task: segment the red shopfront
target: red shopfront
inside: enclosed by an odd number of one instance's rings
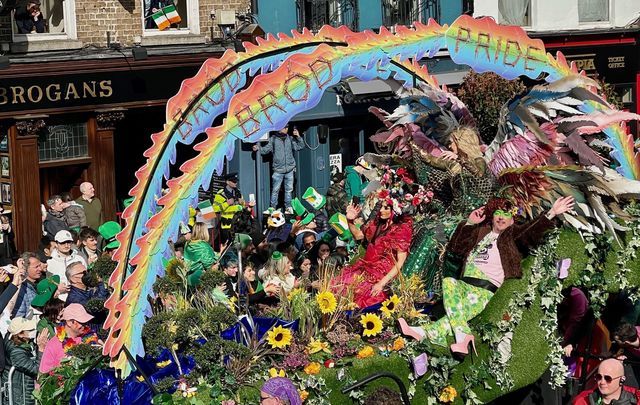
[[[596,32],[579,35],[559,34],[541,37],[548,51],[554,54],[558,51],[562,52],[568,60],[575,62],[579,70],[584,70],[589,76],[598,78],[614,87],[625,110],[640,113],[640,104],[637,99],[640,92],[640,26],[633,29],[621,30],[614,32]],[[638,138],[640,134],[640,125],[636,122],[631,122],[630,126],[632,133]]]

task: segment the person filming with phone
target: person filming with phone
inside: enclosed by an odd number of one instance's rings
[[[280,131],[271,134],[268,141],[267,145],[263,146],[255,144],[252,149],[257,152],[259,151],[261,155],[266,155],[272,153],[273,157],[272,162],[272,181],[270,207],[277,208],[279,194],[283,181],[285,190],[284,201],[285,209],[285,213],[289,214],[293,214],[293,210],[291,204],[296,166],[294,151],[299,151],[304,149],[305,143],[297,128],[294,127],[291,136],[288,134],[290,125],[286,124]],[[265,213],[270,213],[266,210]]]
[[[19,34],[44,33],[45,31],[45,24],[44,17],[40,9],[40,0],[22,0],[18,2],[15,10],[14,19],[15,19]]]

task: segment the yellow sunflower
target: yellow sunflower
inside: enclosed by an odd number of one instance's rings
[[[371,313],[361,315],[360,324],[364,327],[363,336],[368,337],[377,336],[382,330],[382,321],[378,315]]]
[[[399,304],[399,299],[397,295],[394,294],[393,296],[386,300],[382,302],[382,305],[381,310],[383,313],[385,317],[391,317],[391,315],[395,312],[398,302]]]
[[[289,345],[292,339],[292,335],[290,330],[281,326],[276,327],[267,332],[268,337],[267,338],[268,343],[270,344],[272,348],[283,348]]]
[[[333,293],[329,291],[325,291],[320,293],[316,296],[316,301],[319,307],[320,311],[324,314],[331,314],[336,310],[337,306],[337,301]]]

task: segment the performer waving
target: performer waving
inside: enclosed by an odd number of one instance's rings
[[[407,215],[402,215],[398,202],[391,198],[384,198],[382,202],[378,214],[374,216],[360,229],[355,223],[361,212],[361,206],[352,204],[347,207],[346,215],[350,231],[355,239],[363,242],[366,247],[366,254],[350,266],[346,267],[338,277],[331,282],[337,292],[344,292],[348,286],[354,286],[354,302],[361,308],[379,303],[388,298],[385,290],[401,269],[406,259],[412,238],[412,219]]]
[[[426,337],[434,344],[446,346],[446,338],[453,334],[456,342],[450,349],[455,353],[468,354],[468,346],[474,343],[474,337],[467,322],[480,314],[505,279],[522,277],[521,262],[529,250],[541,242],[545,232],[555,226],[551,219],[573,209],[574,201],[573,197],[562,197],[555,201],[551,209],[545,214],[525,224],[514,224],[514,215],[516,210],[507,199],[492,199],[484,206],[473,211],[467,221],[459,224],[446,249],[455,256],[463,258],[462,269],[459,279],[448,277],[443,280],[443,300],[446,316],[431,324],[425,330],[408,326],[403,319],[399,320],[402,332],[419,340]]]

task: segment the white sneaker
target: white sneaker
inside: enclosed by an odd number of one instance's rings
[[[285,214],[293,215],[294,213],[293,208],[291,207],[287,207],[285,211]]]
[[[270,209],[266,209],[268,210],[263,211],[263,215],[269,215],[271,214],[271,210]]]

